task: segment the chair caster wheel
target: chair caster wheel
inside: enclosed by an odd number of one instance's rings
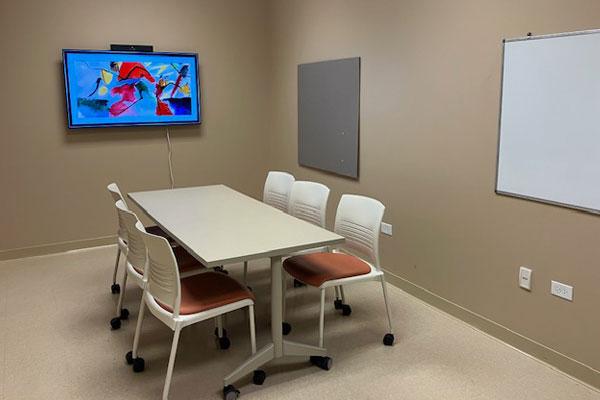
[[[214,334],[217,338],[219,337],[218,334],[218,328],[215,328],[214,333]],[[224,327],[223,329],[223,336],[226,337],[227,335],[227,331]]]
[[[114,294],[119,294],[120,292],[120,285],[116,283],[113,283],[111,286],[111,293]]]
[[[283,322],[282,325],[282,333],[283,335],[287,335],[291,332],[292,328],[290,324],[286,322]]]
[[[334,301],[334,307],[337,311],[338,310],[342,309],[342,306],[343,304],[341,299],[337,299],[335,300]]]
[[[294,279],[294,283],[293,284],[294,288],[297,288],[301,287],[306,286],[304,283],[296,279]]]
[[[236,400],[239,396],[240,392],[232,385],[228,385],[223,388],[223,399],[226,400]]]
[[[349,316],[351,314],[352,310],[350,306],[351,305],[344,304],[343,303],[341,307],[342,311],[342,315],[345,316]]]
[[[124,308],[122,310],[121,308],[120,317],[118,317],[122,320],[127,320],[129,316],[129,312],[128,309]]]
[[[393,346],[394,342],[395,339],[393,334],[389,333],[385,335],[383,339],[383,344],[387,346]]]
[[[132,351],[128,351],[130,352],[127,352],[125,358],[128,365],[132,365],[134,362],[133,356],[132,355]]]
[[[266,374],[265,371],[261,370],[255,370],[253,374],[253,383],[256,385],[262,385],[264,382],[266,378]]]
[[[310,362],[314,365],[322,369],[327,371],[331,369],[333,361],[332,358],[328,357],[315,356],[311,356],[310,358]]]
[[[121,325],[121,319],[117,317],[113,318],[110,320],[111,330],[116,330],[120,329]]]
[[[145,362],[143,358],[139,357],[134,359],[133,360],[133,370],[135,373],[139,373],[144,371],[145,367]]]
[[[219,346],[219,347],[221,350],[225,350],[229,348],[231,344],[229,338],[228,338],[225,336],[218,338]]]

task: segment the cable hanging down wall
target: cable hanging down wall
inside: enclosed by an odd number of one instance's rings
[[[172,146],[170,138],[170,132],[168,127],[166,130],[166,134],[168,153],[168,164],[169,168],[170,184],[170,188],[173,189],[175,184],[173,172],[172,161]]]

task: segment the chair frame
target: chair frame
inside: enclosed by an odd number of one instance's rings
[[[319,346],[324,348],[324,322],[325,300],[325,290],[331,287],[336,287],[336,297],[341,298],[342,303],[347,302],[343,288],[345,286],[368,281],[380,281],[382,288],[387,317],[388,321],[389,333],[393,335],[393,328],[391,318],[391,313],[384,273],[379,267],[372,264],[361,258],[361,260],[367,263],[371,270],[369,273],[352,277],[337,279],[324,282],[319,288],[321,292],[319,322]],[[348,254],[354,256],[354,254],[338,249],[334,249],[330,252]]]
[[[117,275],[119,267],[120,257],[122,253],[125,253],[126,249],[126,238],[122,236],[125,234],[119,228],[117,232],[117,251],[114,269],[112,279],[111,291],[114,295],[120,293],[120,286],[117,282]],[[127,206],[118,186],[114,181],[107,186],[107,188],[113,199],[115,203],[120,200]]]
[[[121,290],[121,286],[117,282],[117,275],[119,267],[120,258],[121,254],[124,254],[127,247],[127,232],[123,230],[123,228],[119,226],[117,233],[117,251],[115,263],[112,280],[111,291],[114,294],[119,294]],[[117,184],[114,181],[107,186],[107,188],[116,204],[117,201],[122,201],[123,205],[126,210],[130,211],[129,207]],[[176,244],[174,243],[171,245],[176,246]]]
[[[330,193],[330,189],[325,185],[317,182],[307,181],[295,181],[290,192],[288,210],[288,214],[305,221],[324,228],[326,227],[326,212]],[[287,258],[298,255],[330,251],[327,246],[299,251],[289,255]],[[282,285],[283,291],[283,315],[285,319],[287,279],[288,275],[284,272],[282,275],[283,281]],[[289,334],[290,325],[284,322],[284,334]]]
[[[144,286],[134,338],[132,354],[133,360],[139,360],[138,354],[142,325],[146,306],[154,316],[170,328],[174,333],[163,392],[163,400],[167,400],[170,387],[178,343],[181,331],[185,327],[209,319],[216,318],[220,321],[224,314],[243,308],[248,307],[250,330],[251,348],[252,354],[256,354],[256,341],[254,307],[254,300],[246,299],[197,313],[186,315],[180,315],[181,295],[181,278],[175,257],[169,244],[165,238],[147,233],[141,223],[135,225],[140,232],[145,242],[148,254],[156,250],[160,245],[168,248],[172,255],[171,266],[174,270],[176,278],[175,286],[176,290],[173,312],[169,312],[160,306],[151,292],[151,282],[147,278]],[[149,276],[150,271],[153,267],[147,256],[144,276]]]
[[[128,277],[132,279],[137,286],[143,289],[146,283],[147,279],[144,275],[139,273],[134,267],[130,258],[136,257],[138,258],[147,256],[131,252],[128,241],[126,244],[123,240],[119,240],[119,248],[125,257],[126,263],[121,283],[121,288],[117,305],[115,317],[111,321],[111,325],[112,329],[120,329],[120,320],[128,319],[129,311],[123,307],[124,299]],[[138,226],[145,230],[142,224],[134,213],[128,208],[123,200],[117,200],[115,204],[119,218],[120,231],[126,234],[128,229],[127,224],[131,224],[130,229],[135,229],[139,230]],[[183,278],[201,273],[207,272],[209,270],[200,268],[196,270],[189,271],[181,275]],[[146,265],[137,265],[138,268],[143,270]],[[221,331],[218,336],[221,337]]]
[[[388,323],[389,331],[384,338],[384,343],[391,346],[394,341],[390,307],[384,273],[380,266],[379,259],[379,232],[385,209],[384,205],[377,200],[365,196],[344,194],[340,200],[336,214],[334,231],[347,238],[345,243],[329,249],[329,252],[347,254],[358,258],[370,266],[370,272],[360,275],[340,279],[328,280],[318,287],[320,291],[319,336],[318,347],[324,347],[324,318],[326,289],[335,287],[336,298],[341,297],[342,303],[345,303],[344,286],[369,281],[380,281],[382,288]],[[351,216],[342,215],[347,211],[343,208],[358,207],[371,208],[367,211],[373,216],[371,223],[372,227],[370,230],[371,238],[370,242],[356,240],[343,225],[348,222],[353,222]],[[365,253],[365,244],[368,249]]]
[[[290,195],[295,178],[292,174],[282,171],[269,171],[266,178],[263,191],[263,202],[284,212],[288,212],[289,201]],[[247,285],[248,262],[244,260],[243,267],[243,283]],[[273,190],[276,188],[283,188],[283,190]]]

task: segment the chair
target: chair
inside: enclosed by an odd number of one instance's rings
[[[326,224],[326,211],[328,199],[330,191],[328,187],[320,183],[305,181],[295,181],[291,189],[288,210],[289,214],[305,221],[324,228]],[[326,247],[309,249],[294,253],[290,256],[328,251]],[[291,325],[284,321],[282,329],[285,336],[291,332]],[[284,273],[283,291],[283,309],[285,313],[285,303],[286,277]],[[294,279],[294,287],[306,286],[301,281]]]
[[[286,172],[276,171],[270,171],[267,176],[264,187],[263,196],[263,202],[276,208],[287,213],[288,209],[289,197],[293,184],[295,180],[294,176]],[[243,276],[243,280],[246,285],[247,282],[247,277],[248,263],[244,261]]]
[[[119,227],[117,235],[117,252],[111,288],[111,292],[114,294],[120,293],[120,285],[116,283],[120,257],[121,253],[125,251],[127,238],[126,231],[124,231]],[[121,200],[127,209],[128,209],[126,202],[117,184],[115,183],[110,183],[107,188],[113,199],[113,203]],[[146,228],[151,233],[161,236],[168,237],[166,233],[162,229],[157,226],[151,226]]]
[[[328,187],[320,183],[305,181],[295,181],[291,189],[288,211],[289,214],[321,227],[325,228],[326,224],[326,211],[328,198],[330,191]],[[295,253],[293,255],[305,254],[315,252],[322,252],[327,251],[327,247],[310,249]],[[302,282],[294,279],[294,288],[305,286]],[[284,333],[286,332],[286,328],[284,328]]]
[[[283,262],[283,267],[287,273],[296,279],[308,285],[319,288],[321,292],[319,324],[319,346],[324,347],[324,317],[325,289],[332,287],[339,287],[342,295],[341,303],[335,302],[335,309],[342,308],[345,315],[349,315],[351,311],[350,306],[344,303],[342,286],[367,281],[377,280],[381,281],[389,328],[389,333],[385,334],[383,343],[388,346],[393,345],[394,341],[391,319],[391,313],[389,305],[384,275],[379,263],[379,231],[385,208],[382,203],[374,199],[357,195],[343,195],[337,209],[334,231],[346,238],[345,242],[331,252],[315,253],[294,256],[287,259]]]
[[[256,352],[254,309],[254,296],[244,285],[224,274],[212,271],[181,279],[180,267],[171,247],[165,238],[147,233],[138,221],[136,227],[145,244],[147,251],[146,275],[147,279],[140,306],[132,351],[126,354],[126,362],[131,365],[136,373],[145,369],[145,361],[138,354],[141,329],[146,305],[154,316],[167,325],[174,333],[163,392],[163,400],[167,400],[169,391],[180,333],[183,328],[198,322],[213,318],[222,318],[223,314],[243,308],[248,307],[252,355]],[[232,395],[235,399],[240,392],[235,391]]]
[[[110,320],[111,329],[115,330],[120,328],[122,320],[128,319],[129,313],[127,309],[122,307],[128,276],[141,288],[144,288],[146,280],[144,273],[144,269],[146,261],[146,249],[143,240],[136,227],[138,223],[143,226],[134,213],[130,211],[122,200],[118,200],[115,204],[119,219],[119,231],[123,233],[127,239],[124,245],[123,251],[126,257],[126,269],[123,275],[122,285],[117,306],[116,316]],[[173,250],[180,269],[181,275],[185,277],[205,272],[208,270],[203,266],[191,255],[181,247],[177,247]]]

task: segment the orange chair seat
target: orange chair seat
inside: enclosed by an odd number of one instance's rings
[[[186,315],[198,313],[247,299],[255,300],[254,294],[240,282],[222,273],[216,272],[207,272],[201,274],[182,279],[181,282],[181,292],[180,315]],[[173,311],[172,307],[157,301],[162,308],[170,312]]]
[[[283,264],[284,269],[292,276],[298,280],[312,286],[319,287],[327,281],[367,274],[371,271],[370,266],[360,258],[346,254],[338,253],[311,253],[313,254],[300,255],[291,257],[285,260]]]

